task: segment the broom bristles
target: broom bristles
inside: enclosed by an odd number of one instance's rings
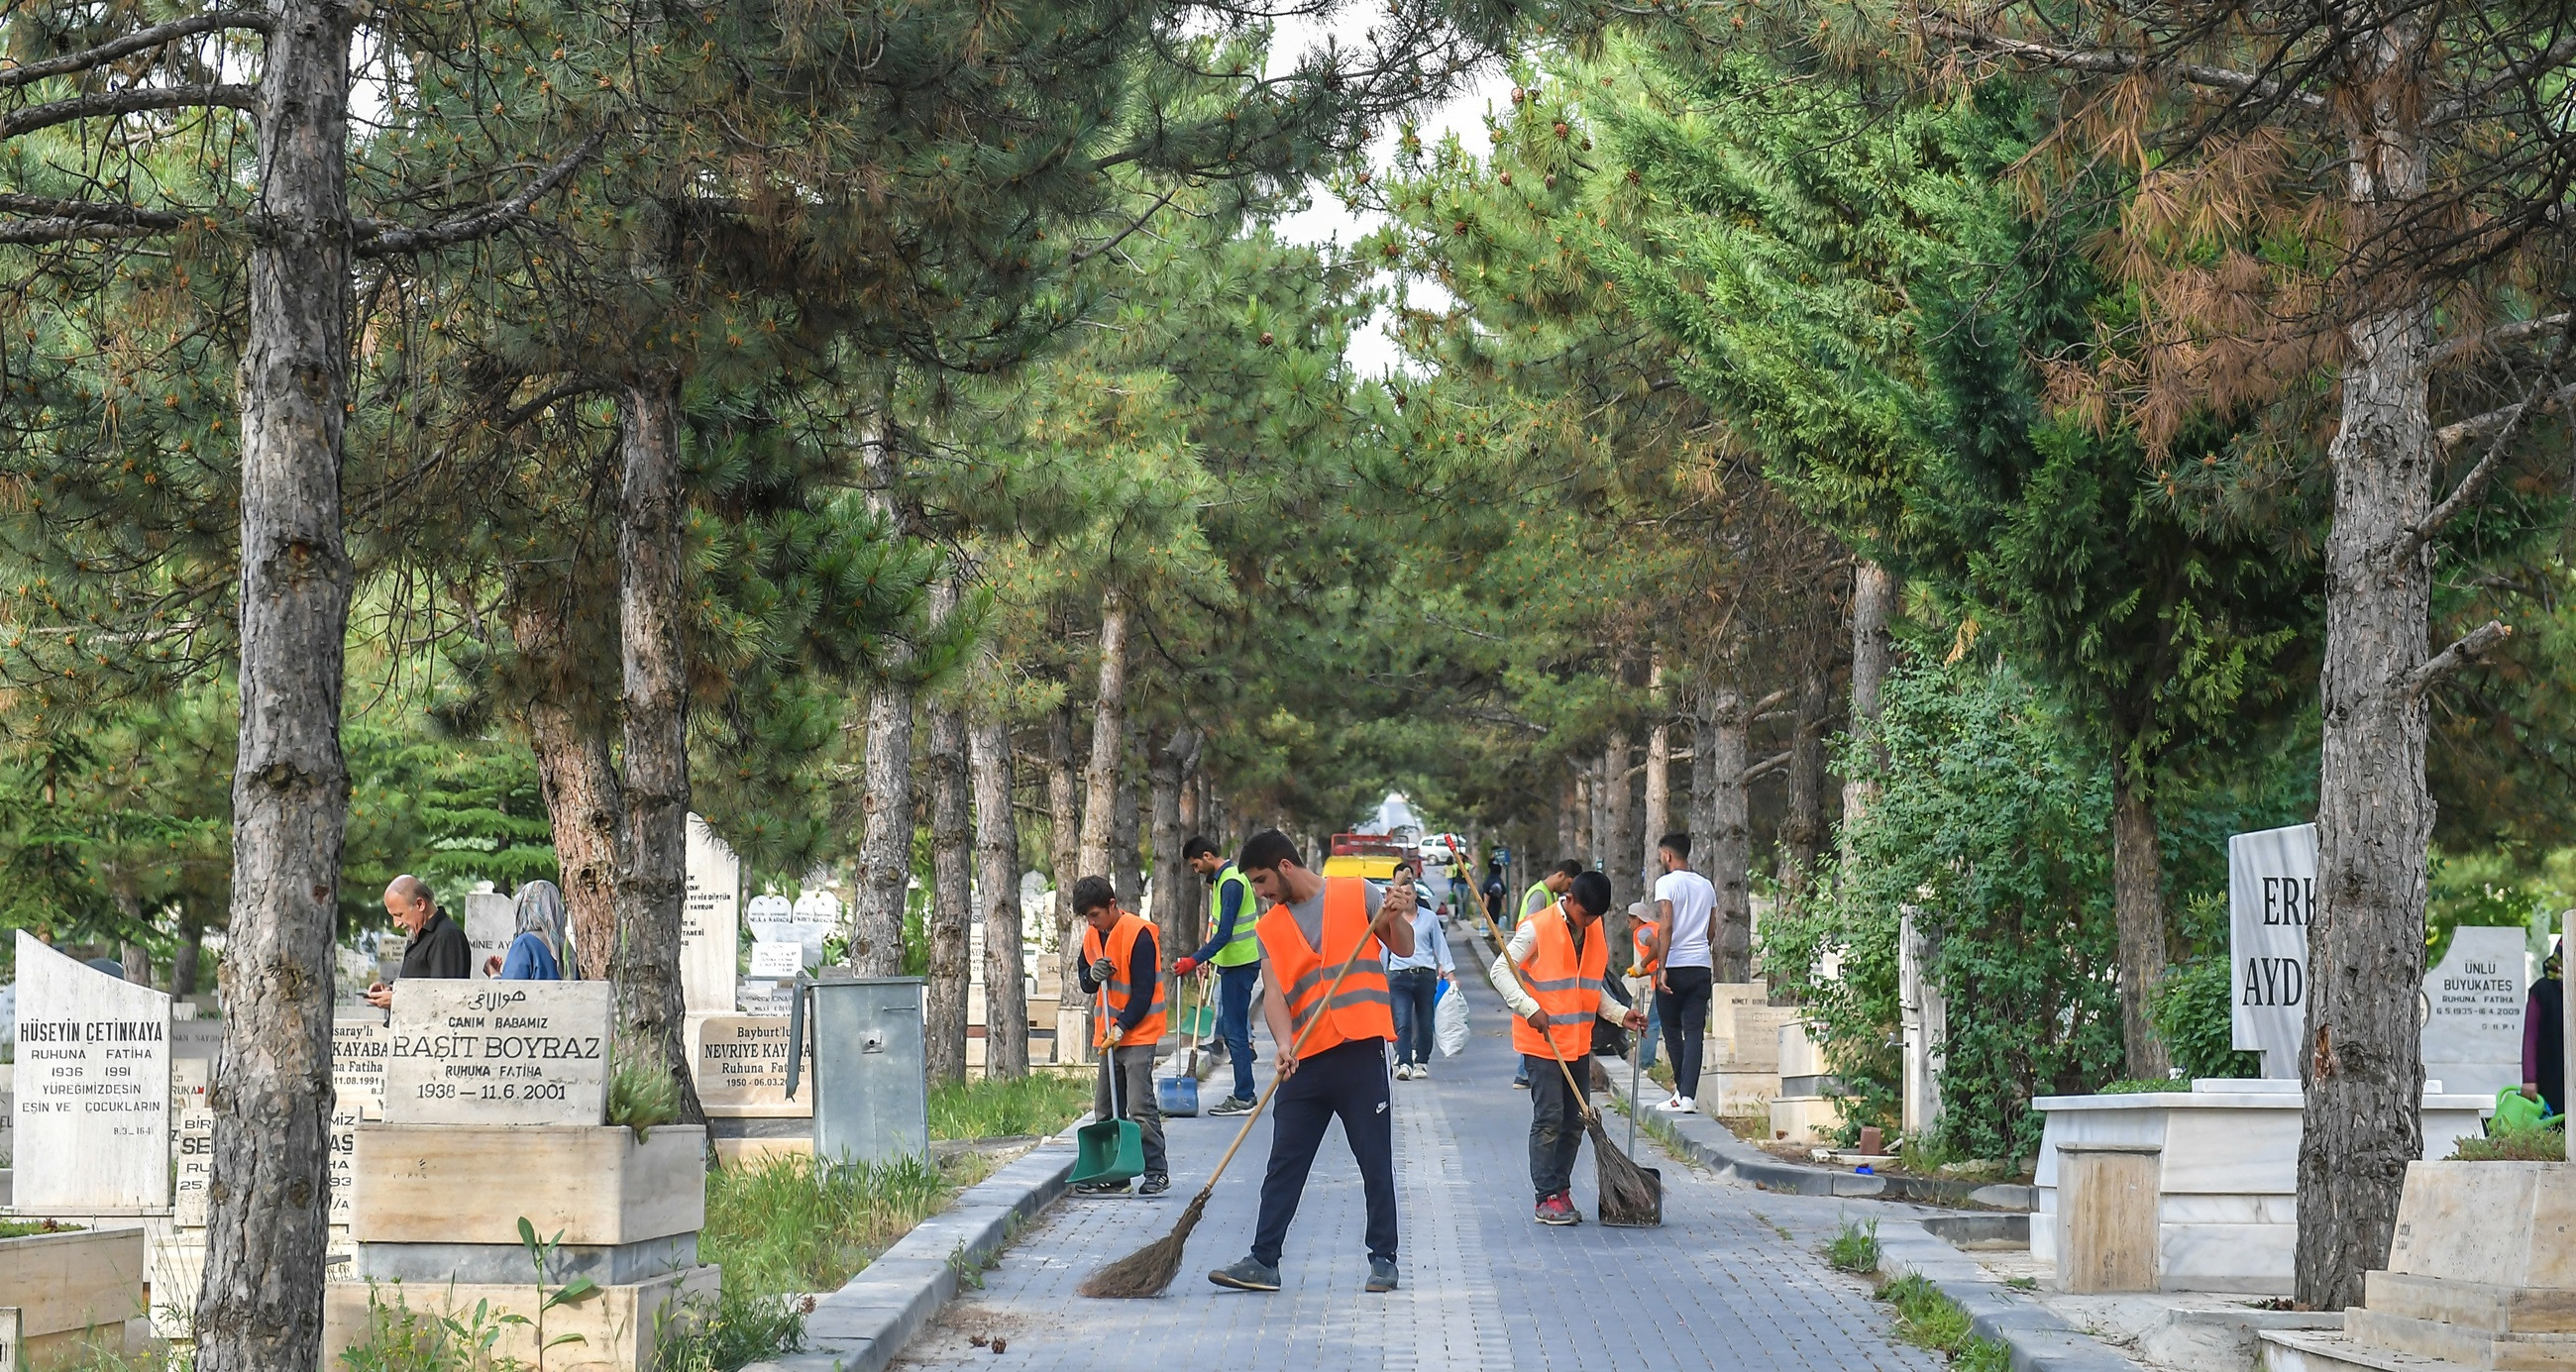
[[[1652,1222],[1658,1217],[1658,1187],[1654,1178],[1611,1142],[1597,1115],[1587,1119],[1587,1129],[1593,1141],[1601,1207],[1605,1221],[1643,1224]]]
[[[1204,1212],[1211,1190],[1204,1188],[1191,1201],[1170,1234],[1096,1270],[1077,1288],[1080,1295],[1092,1298],[1119,1299],[1147,1298],[1159,1295],[1175,1280],[1187,1239]]]

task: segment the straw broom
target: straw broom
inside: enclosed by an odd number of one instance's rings
[[[1169,1234],[1096,1270],[1077,1289],[1083,1297],[1113,1299],[1147,1298],[1159,1295],[1175,1280],[1188,1237],[1200,1220],[1215,1185],[1286,1078],[1275,1074],[1206,1182],[1194,1196]],[[1289,1049],[1292,1061],[1315,1026],[1325,1018],[1323,1011],[1369,940],[1365,935],[1355,943],[1317,1003],[1317,1012],[1299,1029]]]
[[[1594,1148],[1601,1217],[1605,1223],[1640,1225],[1654,1223],[1659,1210],[1659,1186],[1629,1155],[1614,1146],[1584,1090],[1577,1086],[1568,1062],[1556,1046],[1552,1033],[1541,1034],[1564,1076]],[[1506,951],[1503,959],[1524,991],[1536,999],[1535,991]]]

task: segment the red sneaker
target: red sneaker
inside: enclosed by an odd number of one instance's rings
[[[1561,1192],[1538,1202],[1534,1217],[1540,1224],[1561,1226],[1578,1224],[1581,1216],[1571,1203],[1569,1192]]]

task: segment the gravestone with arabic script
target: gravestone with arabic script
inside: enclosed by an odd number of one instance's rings
[[[389,1052],[386,1059],[384,1112],[387,1123],[600,1125],[604,1121],[610,1048],[611,988],[608,982],[454,981],[409,978],[395,983]]]

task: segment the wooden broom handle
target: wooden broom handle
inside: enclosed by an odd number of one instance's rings
[[[1316,1013],[1299,1029],[1290,1046],[1290,1055],[1293,1060],[1315,1027],[1323,1018],[1331,998],[1355,963],[1359,953],[1373,935],[1365,932],[1355,943],[1319,1000]],[[1273,1081],[1263,1092],[1202,1189],[1202,1196],[1211,1193],[1214,1186],[1285,1079],[1285,1075],[1274,1075]]]

